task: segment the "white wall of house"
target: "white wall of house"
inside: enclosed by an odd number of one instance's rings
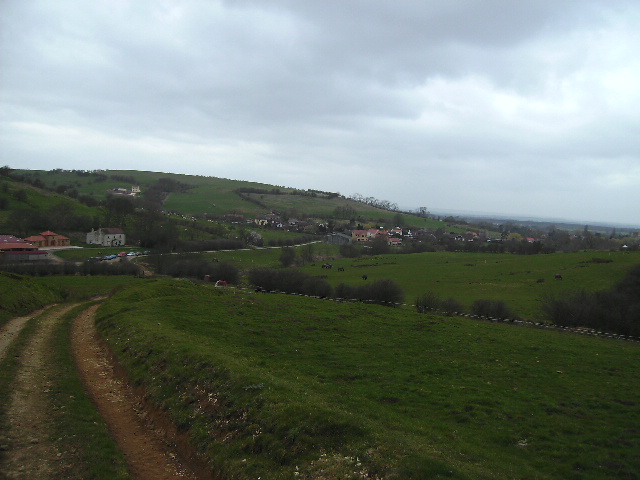
[[[93,244],[105,246],[118,246],[125,245],[126,238],[124,233],[106,233],[103,229],[93,230],[87,234],[86,239],[86,244]]]

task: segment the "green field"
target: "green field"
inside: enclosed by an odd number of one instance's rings
[[[404,310],[283,295],[248,294],[194,285],[181,280],[158,280],[121,291],[99,310],[99,327],[138,385],[145,387],[154,403],[169,411],[180,430],[190,432],[195,446],[225,478],[350,478],[585,479],[634,478],[640,470],[640,345],[636,343],[584,337],[572,334],[456,318],[422,315]]]
[[[299,268],[311,275],[324,277],[334,287],[341,283],[352,285],[362,285],[362,275],[366,274],[369,282],[381,279],[392,279],[401,287],[405,295],[405,303],[413,304],[417,297],[427,292],[432,292],[442,298],[453,297],[468,308],[477,299],[502,300],[517,314],[526,319],[540,320],[540,299],[546,295],[585,289],[591,291],[609,288],[622,278],[631,266],[640,263],[640,252],[585,252],[542,255],[484,254],[476,253],[440,252],[368,256],[352,259],[338,258],[337,247],[318,243],[313,246],[317,261]],[[225,252],[217,252],[213,255],[220,260],[228,261],[245,271],[256,266],[278,267],[280,249]],[[333,264],[333,269],[322,269],[321,265],[326,261]],[[594,263],[593,258],[605,260],[610,263]],[[563,280],[554,279],[556,273],[562,274]],[[305,247],[295,247],[298,252]],[[344,271],[338,271],[338,267],[344,267]]]

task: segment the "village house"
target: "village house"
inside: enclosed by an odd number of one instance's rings
[[[358,243],[362,242],[366,242],[368,241],[367,232],[366,230],[353,230],[351,233],[351,237],[354,242]]]
[[[283,228],[283,225],[279,216],[273,213],[269,213],[269,214],[257,216],[254,220],[254,223],[261,226],[271,228]]]
[[[388,241],[388,245],[391,246],[395,246],[397,247],[402,246],[402,239],[397,237],[389,237]]]
[[[367,241],[371,241],[377,237],[386,234],[386,232],[376,229],[369,229],[366,231],[367,237]]]
[[[126,239],[124,231],[120,228],[100,228],[97,230],[93,230],[86,235],[86,244],[95,244],[105,246],[120,246],[125,244]]]
[[[40,248],[53,247],[66,247],[70,246],[70,240],[69,238],[51,231],[45,231],[39,235],[27,237],[24,240],[32,245]]]

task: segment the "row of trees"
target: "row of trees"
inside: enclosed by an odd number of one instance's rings
[[[132,275],[136,276],[144,274],[142,269],[134,263],[125,261],[113,263],[107,262],[87,262],[80,264],[73,262],[53,262],[39,261],[32,263],[4,263],[0,264],[2,270],[6,272],[16,273],[21,275],[40,276],[65,275],[65,276],[84,275]]]
[[[259,290],[269,292],[273,291],[314,296],[324,298],[333,297],[348,300],[354,300],[392,306],[402,302],[404,297],[403,293],[399,286],[391,280],[384,279],[357,286],[341,284],[336,287],[335,291],[325,279],[309,275],[302,271],[295,269],[285,269],[257,268],[250,271],[248,277],[249,282]]]
[[[370,196],[366,197],[358,193],[355,193],[348,198],[354,201],[368,205],[373,207],[391,211],[398,211],[399,209],[397,204],[393,202],[386,200],[381,200]]]
[[[157,274],[169,275],[173,277],[184,277],[188,278],[203,279],[206,275],[213,281],[223,280],[229,283],[235,284],[239,283],[240,275],[238,268],[227,262],[209,262],[202,259],[202,257],[196,254],[184,255],[179,257],[171,255],[153,255],[145,259],[145,262],[150,265]]]

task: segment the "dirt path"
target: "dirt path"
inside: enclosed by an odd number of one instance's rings
[[[196,477],[177,461],[177,456],[162,439],[159,433],[145,424],[138,400],[128,387],[115,376],[113,367],[110,363],[107,355],[100,345],[94,323],[94,317],[97,306],[93,306],[83,312],[74,322],[72,337],[72,346],[78,367],[88,393],[96,405],[125,456],[131,473],[135,478],[160,480],[169,479],[192,479]]]
[[[29,320],[39,315],[49,307],[33,312],[26,316],[13,318],[6,323],[0,330],[0,362],[5,357],[6,352],[11,344],[19,334]]]
[[[47,396],[51,383],[47,368],[51,345],[50,338],[56,324],[65,313],[75,305],[70,305],[60,308],[51,308],[39,318],[35,331],[20,354],[20,361],[6,417],[8,429],[2,437],[2,443],[7,446],[0,470],[9,479],[39,479],[54,478],[59,475],[61,455],[50,441],[51,427],[47,413],[50,407]],[[29,316],[13,319],[2,329],[2,355],[29,319],[41,312],[39,311]]]

